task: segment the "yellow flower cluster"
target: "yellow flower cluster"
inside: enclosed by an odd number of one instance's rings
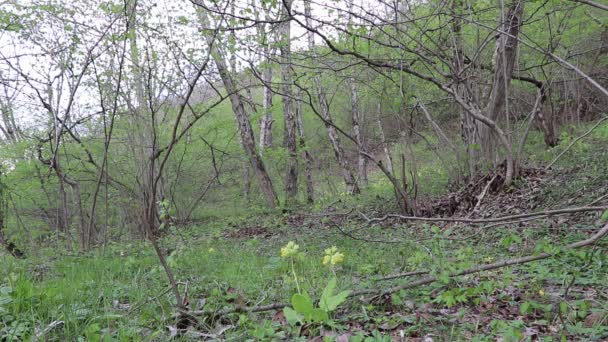
[[[338,264],[344,261],[344,254],[340,252],[338,252],[338,250],[336,246],[332,246],[331,248],[325,249],[325,255],[323,258],[323,264],[325,265],[329,264],[334,265]]]
[[[289,241],[283,248],[282,246],[280,253],[281,257],[291,257],[296,255],[299,249],[299,245],[295,244],[295,242],[291,241]]]

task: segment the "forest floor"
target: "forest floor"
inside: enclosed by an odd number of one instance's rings
[[[172,227],[162,240],[191,316],[176,313],[175,303],[164,273],[148,243],[134,240],[113,243],[88,254],[60,256],[51,248],[42,248],[22,261],[0,255],[0,340],[34,339],[103,341],[118,340],[259,340],[373,341],[538,340],[604,340],[608,339],[608,242],[605,238],[590,248],[568,249],[563,246],[588,238],[605,224],[607,217],[601,210],[549,215],[492,222],[421,222],[392,217],[374,221],[396,211],[390,193],[384,198],[347,198],[317,209],[304,208],[286,213],[251,212],[230,217],[213,217],[188,227]],[[430,216],[484,219],[584,206],[608,207],[608,127],[578,144],[551,170],[526,166],[512,188],[499,187],[500,170],[476,178],[466,187],[420,202]],[[357,292],[319,321],[303,312],[295,319],[281,307],[295,303],[290,298],[299,291],[308,294],[316,306],[331,278],[337,278],[337,289]],[[458,276],[453,275],[475,267],[542,253],[553,255],[541,260]],[[342,263],[323,265],[324,251],[334,246],[345,256]],[[299,246],[297,255],[286,258],[279,252],[291,240]],[[435,281],[415,286],[431,276]],[[481,201],[477,199],[487,189]]]

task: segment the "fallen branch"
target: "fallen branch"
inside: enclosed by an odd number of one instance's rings
[[[555,255],[550,253],[540,253],[540,254],[505,260],[490,264],[480,265],[458,272],[450,276],[450,278],[482,272],[501,268],[509,266],[518,265],[548,258]],[[416,281],[386,289],[363,289],[351,292],[348,297],[356,297],[366,295],[371,295],[380,296],[394,293],[404,289],[408,289],[432,283],[438,280],[435,276],[428,276]],[[194,311],[189,313],[193,315],[209,315],[217,317],[233,313],[242,312],[261,312],[281,309],[291,304],[286,303],[274,303],[269,305],[250,307],[238,307],[226,309],[218,311]],[[598,242],[608,234],[608,223],[605,226],[589,238],[565,246],[566,249],[575,249],[592,245]],[[402,275],[389,276],[389,278],[396,279],[402,277],[412,276],[424,271],[416,271],[400,274]]]
[[[41,329],[37,328],[35,329],[35,333],[31,340],[35,342],[41,339],[48,340],[45,336],[53,330],[64,325],[66,323],[63,321],[59,320],[55,320],[47,325],[45,328]]]
[[[383,281],[396,279],[408,277],[412,276],[428,274],[430,272],[428,271],[409,271],[411,272],[407,272],[388,276],[376,279],[374,280],[377,281]]]
[[[540,254],[505,260],[490,264],[476,266],[454,274],[450,276],[450,278],[482,272],[510,266],[517,265],[548,258],[554,255],[550,253],[540,253]],[[364,289],[352,292],[350,296],[356,296],[372,294],[375,295],[384,295],[415,287],[432,283],[438,280],[435,276],[429,276],[419,280],[406,284],[396,286],[385,290],[377,289]],[[589,238],[566,246],[565,249],[576,249],[594,244],[603,238],[608,234],[608,224]]]
[[[436,217],[438,218],[428,217],[405,216],[397,214],[388,214],[383,217],[367,219],[368,223],[382,222],[390,218],[398,218],[404,220],[418,221],[435,222],[451,222],[474,223],[489,223],[507,221],[524,218],[535,217],[548,216],[581,212],[600,211],[606,210],[608,208],[604,206],[600,207],[586,207],[568,208],[544,211],[540,212],[520,214],[493,218],[481,219],[459,218],[452,218],[450,217],[446,218]]]
[[[473,213],[477,213],[479,210],[480,206],[488,191],[491,185],[496,179],[498,175],[496,173],[486,185],[481,193],[477,197],[478,200],[472,212]]]

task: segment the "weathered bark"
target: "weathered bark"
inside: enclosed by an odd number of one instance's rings
[[[349,76],[348,81],[350,92],[351,114],[351,118],[353,129],[353,136],[357,143],[357,161],[359,182],[366,185],[368,180],[367,173],[367,158],[364,157],[361,152],[365,150],[364,145],[364,140],[362,130],[362,122],[363,116],[359,109],[358,98],[358,90],[354,78],[350,77]]]
[[[283,144],[286,149],[288,154],[285,178],[285,184],[286,202],[289,203],[296,201],[297,191],[298,166],[296,136],[296,121],[293,103],[293,91],[292,87],[293,79],[293,72],[291,64],[291,44],[290,15],[292,0],[284,0],[282,9],[283,13],[283,21],[280,25],[279,30],[281,37],[280,43],[282,84],[284,119],[284,137]]]
[[[208,34],[206,38],[210,51],[211,56],[215,63],[225,88],[228,94],[238,125],[243,147],[250,160],[250,162],[253,168],[269,207],[276,208],[278,200],[272,182],[266,170],[263,160],[257,151],[252,128],[243,103],[237,91],[236,85],[228,69],[222,51],[218,48],[214,35]],[[199,11],[199,17],[204,26],[209,26],[209,21],[204,13]]]
[[[262,75],[264,84],[263,93],[263,102],[262,107],[263,115],[260,121],[260,151],[272,147],[273,138],[272,135],[272,127],[273,119],[272,117],[273,93],[270,85],[272,81],[272,69],[270,65],[266,65]],[[269,49],[265,47],[265,53],[270,53]]]
[[[263,153],[264,149],[272,147],[273,140],[272,129],[273,118],[272,117],[273,93],[271,85],[273,75],[271,62],[274,50],[271,46],[271,34],[267,30],[268,24],[260,24],[256,26],[258,39],[263,43],[263,52],[265,60],[265,64],[261,76],[264,86],[263,90],[262,117],[260,121],[260,139],[259,143],[260,153]],[[271,11],[267,7],[266,2],[261,2],[262,8],[266,14],[264,19],[269,22],[274,19],[270,16]],[[256,21],[262,21],[257,11],[256,12]],[[252,8],[257,5],[254,0],[249,4]]]
[[[348,193],[355,194],[360,193],[360,189],[356,180],[350,170],[350,166],[345,156],[338,133],[334,126],[329,109],[329,105],[326,98],[323,88],[318,80],[316,88],[318,93],[317,94],[322,116],[326,123],[329,139],[337,161],[340,167],[340,170],[344,179],[347,190]]]
[[[352,194],[356,194],[360,193],[360,189],[355,178],[350,170],[350,166],[345,157],[344,151],[340,142],[339,136],[333,124],[327,99],[320,77],[316,74],[313,80],[315,90],[321,111],[321,114],[325,123],[332,148],[337,161],[348,192]],[[311,11],[310,0],[304,1],[307,26],[312,27],[311,18]],[[314,33],[310,31],[307,32],[308,46],[310,51],[314,51]]]
[[[306,140],[305,136],[303,120],[302,115],[302,110],[301,89],[298,93],[298,100],[296,109],[297,129],[298,127],[300,149],[303,151],[305,162],[305,175],[307,195],[307,203],[314,203],[314,185],[312,175],[312,165],[313,161],[312,157],[310,153],[306,147]]]
[[[471,100],[471,94],[469,93],[466,75],[463,73],[465,69],[465,57],[462,33],[462,21],[461,16],[463,5],[462,0],[452,0],[451,6],[452,16],[452,24],[451,28],[452,32],[453,57],[452,64],[453,89],[458,96],[467,101]],[[470,116],[464,108],[459,108],[461,136],[466,147],[468,158],[469,175],[474,175],[477,171],[480,159],[479,138],[474,118]]]
[[[515,64],[517,59],[518,37],[522,20],[524,1],[520,0],[513,0],[500,25],[500,32],[496,42],[494,70],[492,85],[487,104],[483,112],[486,117],[496,122],[500,118],[507,114],[506,107],[511,80]],[[480,136],[480,141],[485,161],[494,161],[496,156],[497,143],[495,133],[487,126],[480,122],[477,123]]]
[[[392,173],[394,172],[393,165],[392,157],[390,151],[388,143],[387,143],[382,123],[380,113],[381,115],[381,102],[378,102],[377,107],[378,112],[377,121],[377,125],[379,130],[380,142],[382,146],[385,157],[386,165],[387,169]]]

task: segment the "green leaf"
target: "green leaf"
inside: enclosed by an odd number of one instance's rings
[[[320,308],[314,308],[310,313],[310,321],[317,323],[321,323],[325,322],[329,320],[329,316],[327,312],[324,310]]]
[[[520,307],[520,312],[524,314],[529,313],[531,308],[531,303],[529,302],[524,302]]]
[[[350,293],[350,291],[343,291],[334,296],[334,292],[336,288],[337,279],[334,277],[330,279],[327,285],[323,291],[319,304],[320,308],[327,312],[330,312],[334,310],[341,304],[344,302]]]
[[[302,323],[302,319],[303,317],[290,307],[286,307],[283,309],[283,313],[288,323],[293,326],[297,324],[298,323]]]
[[[345,290],[332,297],[331,298],[329,302],[329,310],[327,311],[333,311],[347,299],[351,292],[350,290]]]
[[[313,309],[313,306],[311,301],[309,297],[301,294],[296,294],[292,296],[292,300],[291,300],[293,307],[294,308],[296,312],[306,315],[310,313]]]
[[[568,304],[565,302],[561,302],[560,305],[560,310],[561,314],[565,315],[566,313],[567,315],[568,309]]]

